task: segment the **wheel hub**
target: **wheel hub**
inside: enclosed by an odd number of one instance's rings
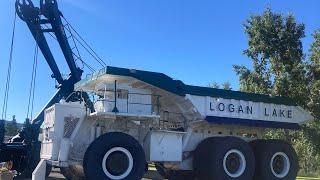
[[[226,164],[227,170],[231,173],[236,173],[237,169],[238,170],[240,166],[240,158],[236,153],[232,153],[227,157]]]
[[[270,166],[272,172],[274,176],[279,177],[277,178],[282,178],[288,175],[290,168],[290,161],[287,155],[283,152],[278,152],[274,154],[271,159]]]
[[[116,151],[112,153],[111,153],[107,159],[106,162],[106,167],[107,169],[112,175],[117,176],[121,175],[122,174],[128,169],[129,165],[129,160],[125,153],[124,153],[120,151]]]
[[[223,161],[223,167],[226,174],[231,177],[234,178],[240,177],[244,172],[246,168],[246,161],[244,156],[242,152],[236,149],[231,149],[233,150],[229,150],[225,155]]]
[[[273,168],[276,173],[279,174],[283,171],[284,167],[284,160],[281,156],[277,155],[279,156],[276,156],[273,162]]]
[[[131,172],[133,168],[133,158],[130,152],[126,149],[122,147],[114,147],[107,151],[103,158],[102,164],[102,168],[105,174],[108,178],[117,180],[126,178]]]

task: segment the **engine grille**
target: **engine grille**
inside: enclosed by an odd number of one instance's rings
[[[64,122],[65,122],[64,127],[64,136],[62,137],[66,138],[70,138],[79,121],[80,120],[79,118],[69,117],[65,117]]]

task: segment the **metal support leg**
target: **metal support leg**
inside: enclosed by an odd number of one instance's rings
[[[113,112],[118,113],[119,111],[117,107],[117,80],[115,80],[114,87],[114,101],[115,105],[114,103],[114,107],[112,111]]]

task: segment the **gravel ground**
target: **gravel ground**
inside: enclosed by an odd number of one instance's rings
[[[58,168],[54,168],[51,173],[47,179],[48,180],[63,180],[65,179],[63,175],[61,174],[60,173]],[[144,180],[162,180],[161,176],[155,171],[149,171],[145,174],[145,178],[142,179]],[[27,180],[31,180],[29,179],[24,179]]]

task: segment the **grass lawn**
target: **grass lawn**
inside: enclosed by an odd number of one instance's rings
[[[300,176],[295,179],[297,180],[320,180],[320,178],[310,177],[304,177]],[[149,164],[149,168],[147,168],[151,171],[156,171],[156,169],[154,165],[155,164]]]

